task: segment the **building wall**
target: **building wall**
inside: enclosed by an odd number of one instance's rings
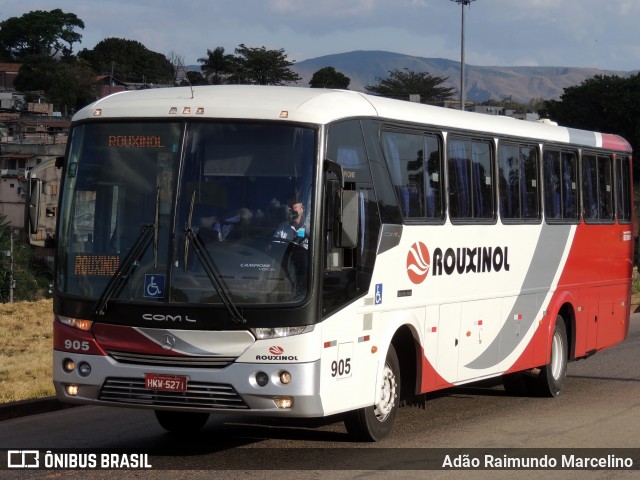
[[[20,180],[16,177],[4,177],[0,179],[0,214],[4,215],[11,226],[20,227],[24,227],[25,203],[25,182]]]

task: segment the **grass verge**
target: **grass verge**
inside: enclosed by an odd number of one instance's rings
[[[52,396],[54,392],[52,380],[52,354],[53,318],[52,299],[33,302],[23,302],[0,304],[0,403]]]

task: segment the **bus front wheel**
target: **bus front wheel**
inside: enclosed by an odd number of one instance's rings
[[[157,419],[160,425],[166,430],[171,433],[178,434],[187,434],[199,431],[205,424],[209,417],[209,413],[189,412],[182,412],[172,411],[156,410],[155,413]]]
[[[390,346],[385,363],[379,401],[374,405],[347,413],[344,422],[348,433],[353,437],[361,441],[380,441],[389,435],[393,427],[399,409],[400,381],[400,371],[399,362],[394,347]]]

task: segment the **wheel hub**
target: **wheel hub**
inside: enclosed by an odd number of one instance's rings
[[[397,384],[395,376],[389,366],[385,364],[385,368],[383,374],[383,379],[381,387],[381,397],[379,402],[375,405],[374,412],[377,418],[380,422],[384,422],[392,410],[397,396],[396,390]]]

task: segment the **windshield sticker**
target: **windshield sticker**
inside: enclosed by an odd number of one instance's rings
[[[145,274],[144,291],[144,297],[149,298],[164,298],[165,284],[165,275],[151,274]]]

